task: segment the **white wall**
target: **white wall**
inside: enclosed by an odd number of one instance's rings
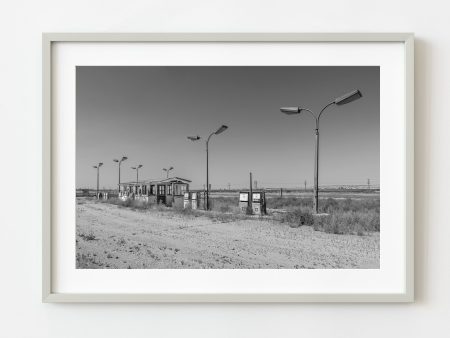
[[[1,263],[0,337],[212,337],[292,337],[296,336],[319,337],[345,337],[444,336],[449,329],[450,305],[450,225],[448,211],[450,174],[450,119],[448,99],[450,92],[450,21],[448,17],[450,6],[444,1],[343,0],[339,1],[249,1],[237,0],[215,1],[153,1],[149,0],[123,1],[116,0],[38,1],[2,1],[0,25],[1,50],[0,57],[0,107],[2,131],[0,137],[2,191],[0,195],[1,219],[0,255]],[[416,304],[375,304],[203,305],[102,305],[90,304],[67,305],[41,304],[41,200],[41,32],[400,32],[416,32]],[[15,189],[19,184],[28,189],[25,196]]]

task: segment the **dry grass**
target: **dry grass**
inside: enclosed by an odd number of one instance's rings
[[[95,235],[92,232],[88,234],[82,233],[81,232],[78,236],[86,241],[90,241],[95,240],[97,239]]]
[[[291,227],[295,228],[304,225],[310,225],[308,226],[314,225],[314,218],[312,213],[310,209],[306,208],[299,208],[279,215],[279,221],[283,222],[284,223],[288,223]]]
[[[363,235],[369,232],[380,232],[380,204],[378,198],[353,199],[339,199],[329,198],[325,200],[320,200],[319,212],[329,214],[320,218],[313,216],[312,198],[294,197],[273,197],[267,199],[267,207],[271,209],[282,209],[287,211],[276,215],[275,219],[292,227],[298,227],[304,225],[313,226],[314,230],[337,234],[354,234]],[[193,210],[189,208],[168,208],[162,205],[129,199],[125,201],[116,198],[98,201],[102,203],[109,203],[135,210],[163,210],[180,216],[193,218],[202,216],[210,218],[215,222],[223,223],[249,219],[250,213],[241,214],[238,205],[238,197],[215,197],[210,199],[211,211]],[[87,235],[79,236],[86,240],[95,240],[95,235],[92,239]]]
[[[274,198],[270,203],[272,207],[276,206],[286,208],[287,212],[279,216],[279,221],[288,223],[293,227],[297,227],[303,225],[312,225],[316,231],[320,231],[337,234],[352,234],[363,235],[369,232],[380,232],[380,214],[379,199],[347,199],[341,200],[330,198],[320,202],[318,211],[329,215],[319,217],[313,216],[312,199],[292,198]]]
[[[380,232],[380,218],[378,213],[372,211],[367,213],[358,211],[344,211],[342,212],[336,212],[325,217],[317,218],[314,223],[314,229],[318,231],[323,231],[328,233],[341,234],[352,234],[363,235],[368,232]]]
[[[76,258],[76,265],[78,269],[95,269],[102,268],[103,264],[97,261],[96,260],[94,256],[90,254],[83,254],[77,253]]]

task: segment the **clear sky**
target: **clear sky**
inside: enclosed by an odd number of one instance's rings
[[[83,66],[77,68],[76,98],[77,130],[76,170],[77,188],[94,188],[96,184],[96,171],[91,167],[99,162],[104,163],[100,173],[100,188],[117,188],[118,170],[112,159],[127,156],[128,160],[122,164],[121,182],[136,180],[135,172],[130,167],[139,164],[143,165],[139,173],[140,179],[159,178],[163,176],[162,168],[174,166],[173,175],[193,180],[192,187],[199,188],[205,183],[206,169],[205,138],[224,123],[230,128],[223,133],[212,137],[210,143],[210,182],[214,188],[243,186],[248,184],[248,174],[251,170],[260,187],[286,187],[303,186],[304,180],[311,187],[313,180],[314,139],[314,120],[307,113],[291,116],[280,113],[281,106],[301,106],[317,112],[336,97],[354,89],[360,89],[363,95],[361,99],[342,106],[332,106],[322,115],[320,127],[320,185],[366,184],[368,177],[374,185],[379,183],[380,123],[380,96],[379,67],[172,67],[113,67]],[[194,143],[186,138],[190,135],[200,135],[203,139]]]

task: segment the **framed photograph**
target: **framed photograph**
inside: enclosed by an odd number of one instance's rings
[[[43,302],[413,302],[413,178],[414,35],[410,34],[70,34],[43,34]]]

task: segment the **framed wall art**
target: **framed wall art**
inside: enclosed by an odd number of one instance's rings
[[[414,45],[413,34],[107,34],[43,34],[43,302],[413,302],[413,167]]]

